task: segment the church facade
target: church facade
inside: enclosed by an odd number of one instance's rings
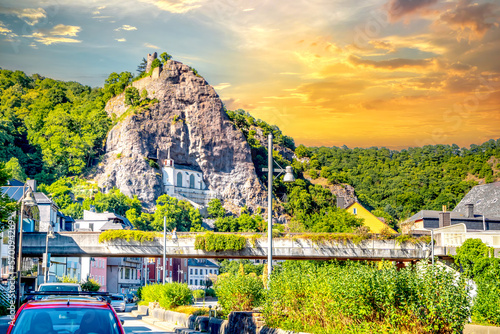
[[[176,198],[193,202],[199,206],[207,206],[210,199],[214,197],[212,193],[208,188],[203,179],[202,171],[191,166],[175,164],[173,159],[170,159],[170,153],[166,159],[160,159],[160,165],[161,163],[164,190],[165,194]]]

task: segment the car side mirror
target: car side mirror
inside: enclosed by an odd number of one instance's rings
[[[124,320],[122,319],[120,319],[120,321],[123,327],[124,323]]]

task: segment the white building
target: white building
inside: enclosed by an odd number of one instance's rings
[[[192,204],[196,208],[207,206],[210,199],[214,197],[204,181],[202,171],[191,166],[176,164],[174,164],[174,160],[170,158],[170,151],[168,151],[168,155],[166,159],[158,159],[160,166],[161,164],[164,189],[165,194],[182,200],[186,200]]]
[[[206,259],[188,259],[188,284],[189,288],[194,290],[199,289],[203,289],[206,287],[206,283],[209,278],[211,274],[217,276],[219,272],[219,265],[214,262],[214,261]]]

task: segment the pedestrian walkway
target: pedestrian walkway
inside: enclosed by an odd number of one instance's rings
[[[485,326],[469,324],[465,326],[463,333],[466,334],[500,334],[500,327],[490,326]]]

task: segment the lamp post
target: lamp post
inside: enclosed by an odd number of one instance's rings
[[[166,268],[166,217],[164,217],[163,224],[164,229],[163,234],[163,263],[162,261],[163,269],[163,273],[162,278],[163,284],[165,284],[166,276],[166,272],[165,274]]]
[[[26,184],[23,187],[23,194],[20,200],[21,202],[21,208],[19,220],[19,226],[18,257],[18,266],[17,270],[18,288],[17,296],[16,301],[17,308],[19,309],[20,305],[21,291],[21,284],[22,262],[22,243],[23,229],[24,211],[24,207],[30,207],[36,205],[36,201],[33,198],[32,193],[30,187],[26,192]]]
[[[51,224],[50,223],[46,237],[46,241],[45,258],[43,262],[44,262],[45,271],[44,276],[44,282],[47,283],[48,283],[49,275],[50,261],[49,257],[48,248],[49,238],[55,238],[55,236],[53,232],[53,228]]]
[[[268,172],[268,282],[269,282],[272,269],[272,192],[273,180],[274,172],[285,173],[283,180],[283,182],[290,183],[295,181],[295,178],[293,174],[292,167],[287,165],[285,169],[280,168],[276,169],[272,168],[274,167],[273,153],[273,135],[271,132],[268,136],[268,168],[261,169]]]

